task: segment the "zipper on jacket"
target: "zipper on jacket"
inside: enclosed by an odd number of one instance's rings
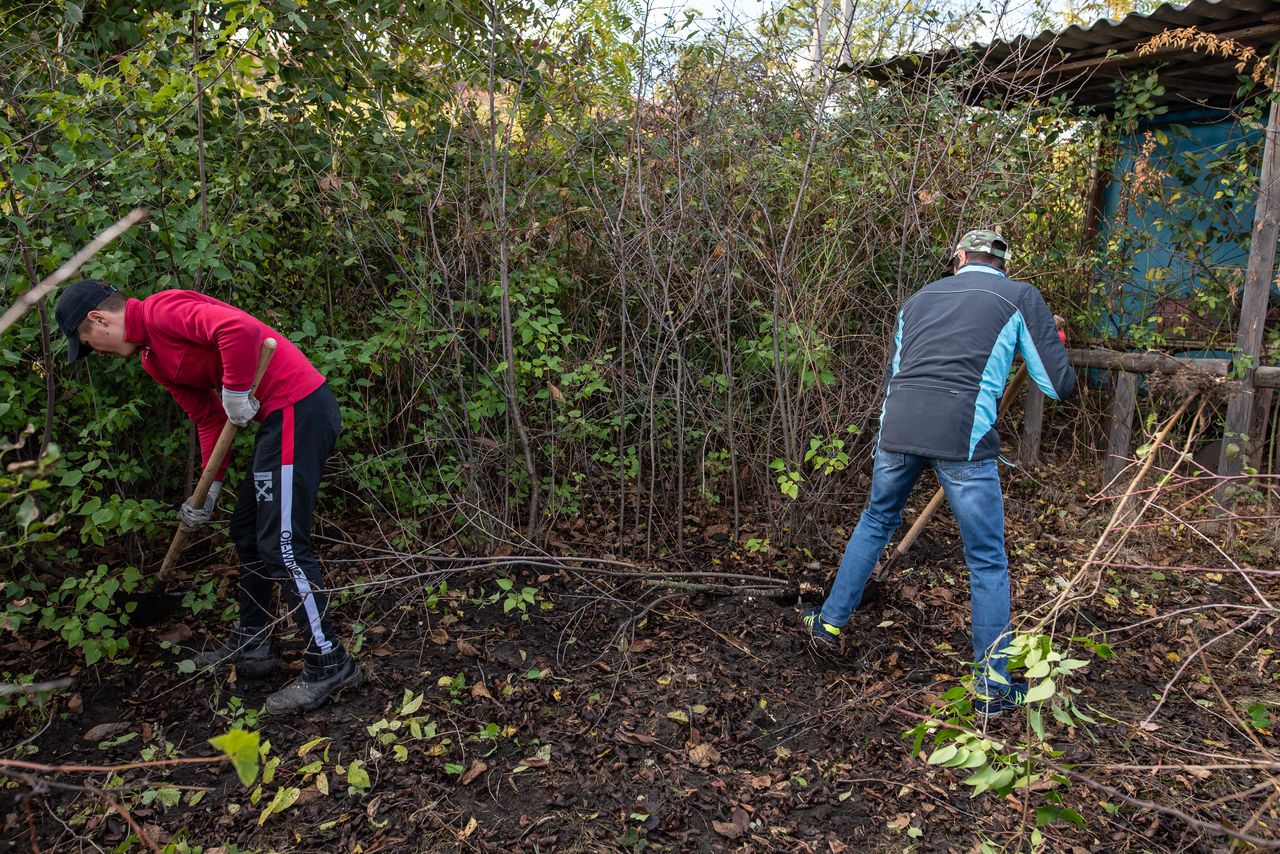
[[[903,388],[914,388],[947,393],[958,397],[961,393],[955,390],[918,383],[904,382],[893,383],[898,387]]]

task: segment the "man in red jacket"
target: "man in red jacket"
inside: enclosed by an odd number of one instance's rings
[[[232,664],[246,677],[264,678],[279,668],[280,658],[271,639],[274,591],[278,583],[306,644],[302,676],[267,698],[267,710],[278,715],[312,710],[364,677],[360,666],[335,637],[322,573],[311,547],[311,524],[323,467],[341,428],[339,408],[323,377],[287,338],[241,310],[195,291],[167,290],[141,300],[129,298],[110,285],[97,280],[81,280],[66,287],[58,299],[55,315],[69,342],[69,363],[90,351],[127,358],[139,352],[143,368],[172,395],[196,425],[205,464],[226,420],[243,427],[251,420],[258,421],[251,469],[242,481],[229,528],[242,564],[239,585],[239,625],[225,642],[195,657],[197,666],[216,667]],[[227,465],[225,461],[203,506],[181,505],[183,529],[193,531],[210,520]],[[253,397],[250,393],[263,340],[273,336],[279,346]]]

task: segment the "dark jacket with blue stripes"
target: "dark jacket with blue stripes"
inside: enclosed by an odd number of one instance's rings
[[[1001,442],[995,426],[998,407],[1016,350],[1021,353],[1032,381],[1049,397],[1061,401],[1075,393],[1075,375],[1056,330],[1052,314],[1035,286],[1011,280],[991,267],[971,263],[952,276],[928,284],[906,301],[898,316],[895,336],[886,373],[886,394],[882,411],[879,447],[885,450],[947,460],[980,460],[998,456]]]

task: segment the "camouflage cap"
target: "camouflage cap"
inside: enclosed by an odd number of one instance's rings
[[[1007,242],[995,230],[977,229],[966,232],[956,246],[956,251],[962,250],[988,253],[994,257],[1003,260],[1007,260],[1009,255]]]

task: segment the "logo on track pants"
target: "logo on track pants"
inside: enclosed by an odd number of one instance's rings
[[[255,495],[257,503],[270,503],[274,501],[273,494],[273,472],[254,472],[253,475],[255,483]]]

